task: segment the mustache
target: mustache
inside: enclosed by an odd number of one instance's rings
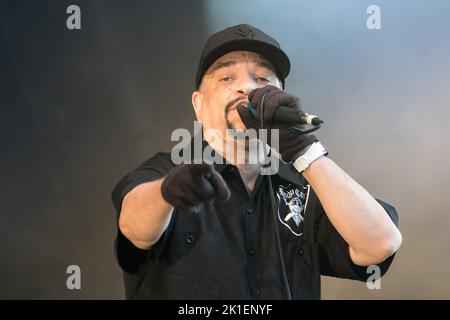
[[[225,115],[227,115],[230,110],[238,101],[242,100],[247,99],[247,97],[243,95],[244,96],[240,96],[230,101],[226,104],[225,111]]]

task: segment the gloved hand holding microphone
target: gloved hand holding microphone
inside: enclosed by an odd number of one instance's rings
[[[269,130],[268,139],[268,143],[270,146],[270,129],[279,129],[279,152],[285,162],[292,162],[299,158],[311,145],[319,141],[315,135],[305,134],[300,135],[291,128],[289,124],[274,121],[274,115],[276,111],[281,105],[301,111],[301,107],[299,98],[292,94],[286,92],[274,86],[269,85],[264,87],[255,89],[250,92],[248,96],[249,101],[256,110],[256,117],[246,106],[238,105],[237,110],[245,126],[249,129],[251,128],[257,130],[261,129],[261,121],[260,123],[262,109],[261,104],[262,97],[264,96],[264,107],[263,114],[264,128]]]

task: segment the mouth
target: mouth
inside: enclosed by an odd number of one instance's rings
[[[225,109],[225,114],[226,114],[231,111],[236,109],[238,105],[244,105],[244,107],[247,103],[247,99],[248,100],[246,96],[240,96],[228,102]]]
[[[237,106],[241,105],[245,107],[246,107],[246,106],[248,102],[245,100],[241,100],[243,101],[240,101],[233,105],[230,109],[230,111],[232,110],[236,110],[237,108]]]

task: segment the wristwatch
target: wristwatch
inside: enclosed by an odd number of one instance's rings
[[[324,155],[328,155],[328,151],[326,149],[320,142],[314,142],[307,150],[304,154],[297,158],[292,164],[295,169],[300,173],[301,173],[306,169],[308,168],[311,163],[320,157]]]

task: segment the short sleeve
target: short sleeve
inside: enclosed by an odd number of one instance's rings
[[[147,182],[157,180],[165,176],[174,166],[170,159],[170,154],[161,152],[156,154],[144,162],[134,170],[129,173],[122,178],[115,187],[112,193],[112,201],[116,209],[117,215],[117,224],[118,224],[122,203],[125,195],[138,185]],[[149,250],[143,250],[136,247],[123,235],[117,226],[117,235],[114,246],[116,257],[121,268],[128,273],[137,273],[139,268],[146,259]]]
[[[170,154],[168,153],[161,152],[156,154],[144,162],[134,170],[123,177],[114,188],[112,194],[112,200],[118,214],[120,212],[122,201],[126,194],[139,184],[159,179],[166,175],[174,166],[170,159]]]
[[[317,237],[319,244],[320,270],[322,275],[357,280],[365,282],[372,274],[367,272],[367,267],[359,266],[352,262],[350,255],[349,245],[336,230],[329,220],[322,207],[322,211],[318,218],[316,227]],[[386,203],[381,200],[376,199],[383,207],[397,227],[398,225],[398,216],[395,208]],[[394,259],[395,253],[378,265],[381,275],[385,274]]]

